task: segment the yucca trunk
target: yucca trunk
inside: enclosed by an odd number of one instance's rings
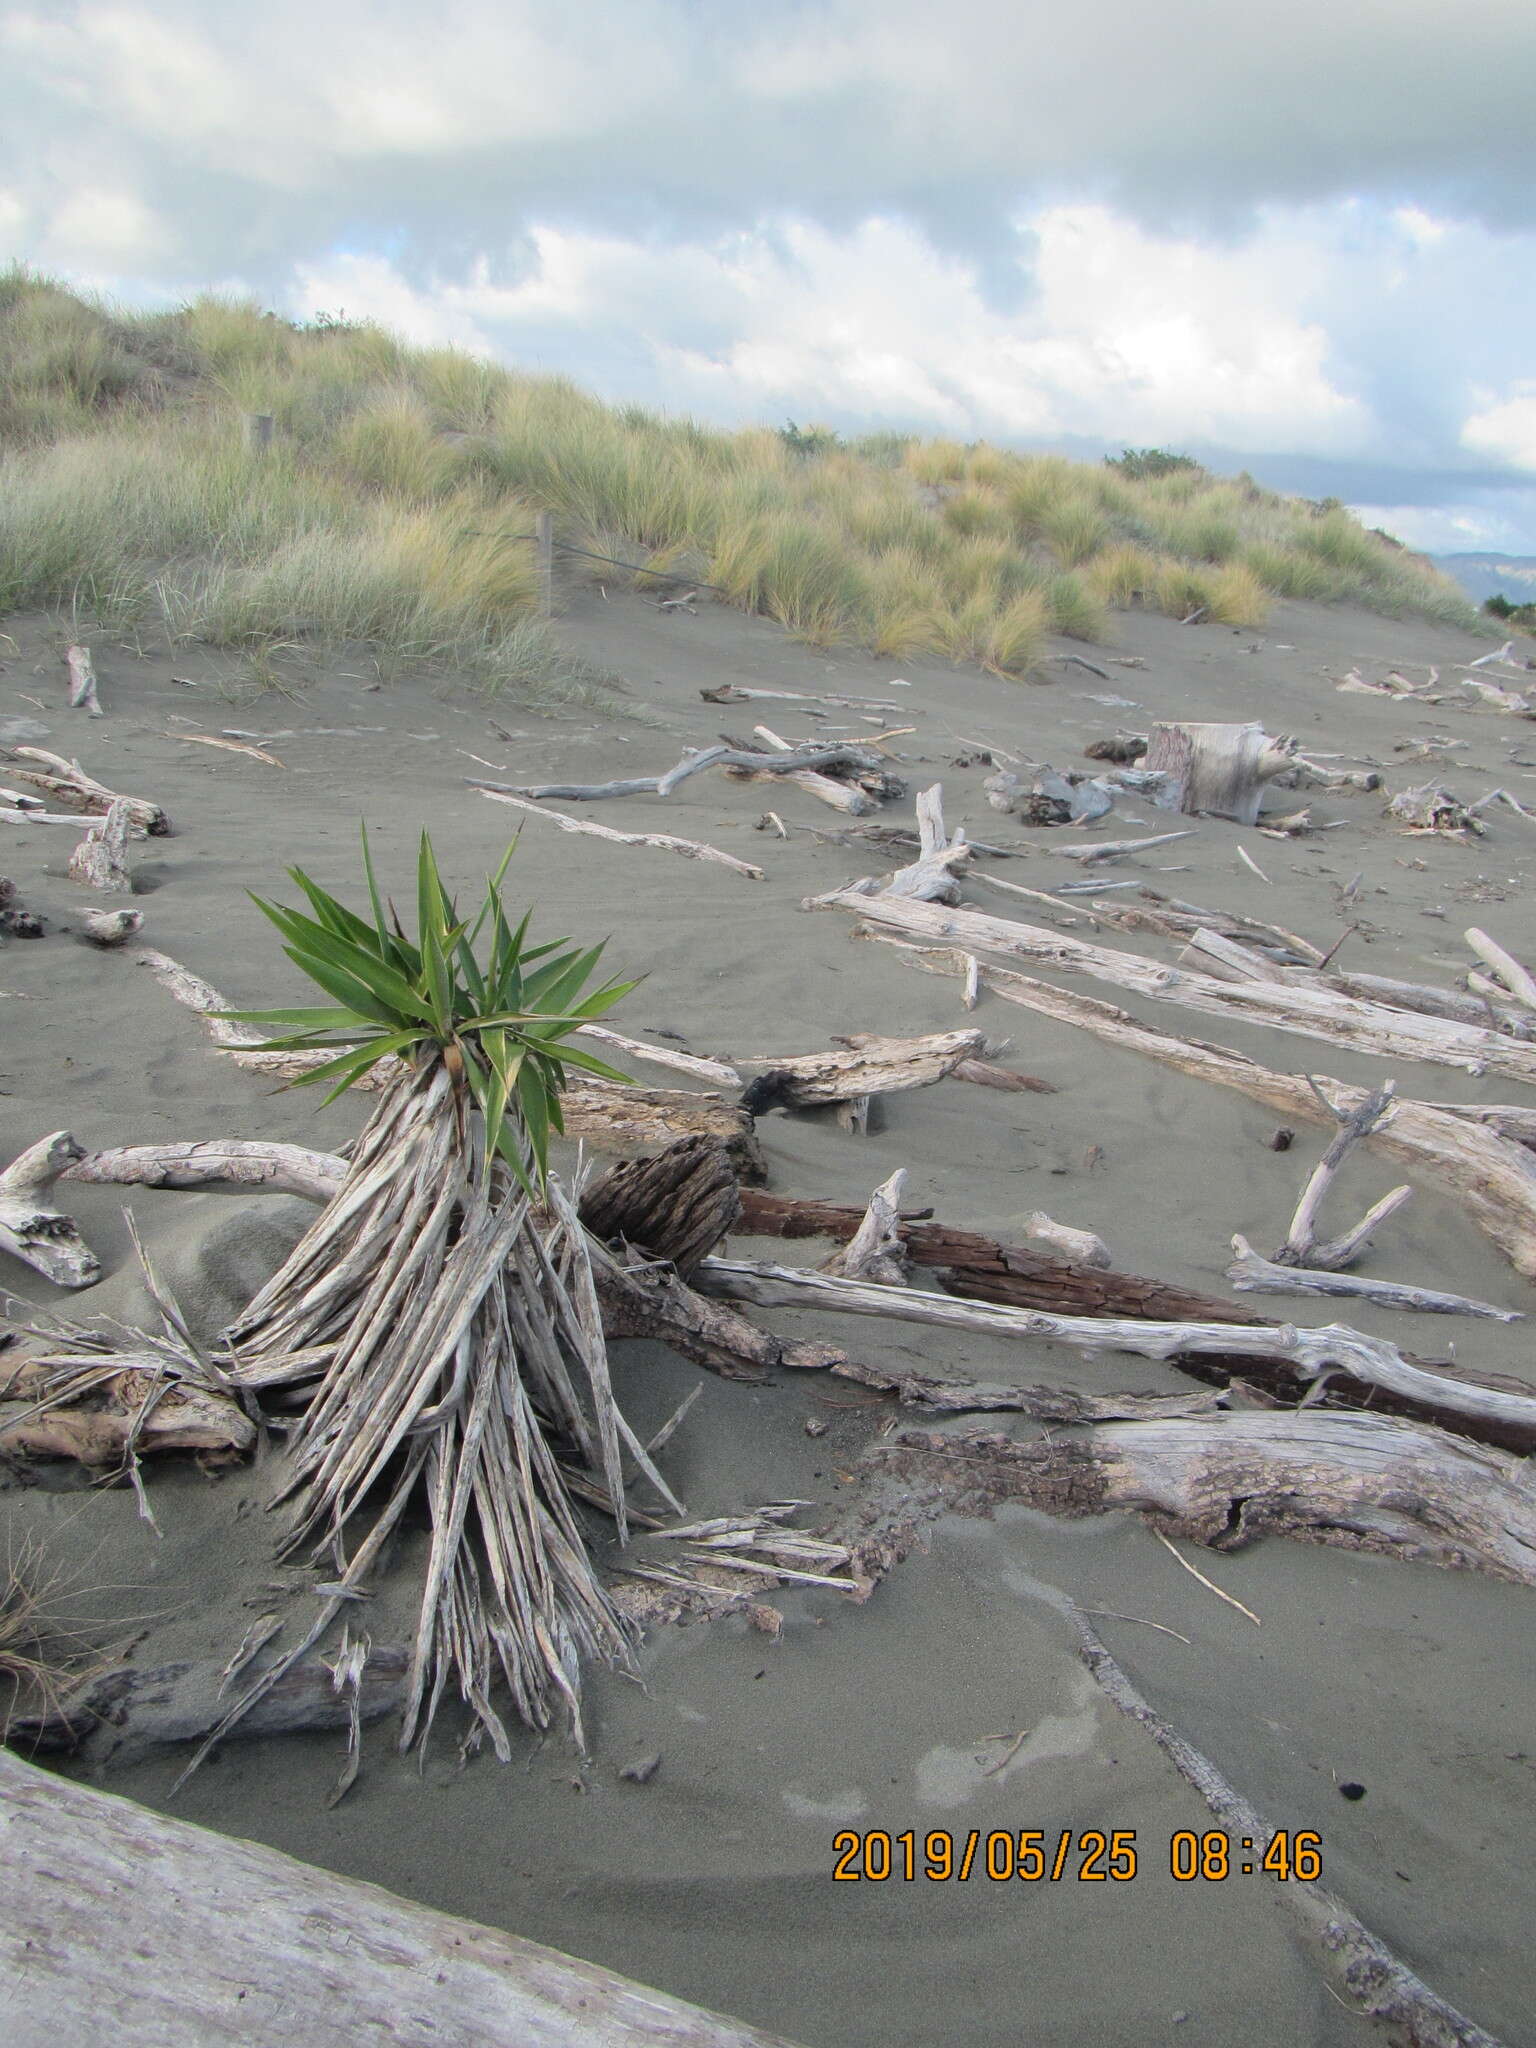
[[[561,1460],[583,1467],[625,1534],[622,1451],[671,1499],[615,1404],[583,1228],[553,1178],[546,1209],[536,1208],[503,1162],[486,1163],[482,1112],[449,1055],[435,1052],[390,1080],[357,1143],[347,1181],[230,1333],[241,1381],[254,1391],[315,1382],[286,1449],[279,1501],[293,1504],[284,1549],[331,1555],[344,1586],[358,1582],[413,1498],[425,1505],[431,1536],[400,1745],[425,1737],[450,1684],[470,1711],[472,1743],[487,1734],[504,1761],[511,1747],[491,1692],[504,1677],[519,1718],[542,1729],[563,1701],[579,1741],[582,1660],[628,1661],[631,1636],[594,1573]]]

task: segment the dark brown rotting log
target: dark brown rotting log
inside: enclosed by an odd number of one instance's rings
[[[684,1139],[660,1153],[622,1162],[589,1188],[580,1203],[580,1215],[589,1232],[607,1243],[622,1241],[673,1264],[685,1279],[737,1224],[742,1204],[736,1173],[724,1147],[706,1136]]]

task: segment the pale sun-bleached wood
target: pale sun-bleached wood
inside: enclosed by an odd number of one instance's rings
[[[1496,1123],[1452,1108],[1398,1097],[1383,1122],[1368,1135],[1367,1144],[1421,1172],[1462,1204],[1471,1218],[1527,1278],[1536,1278],[1536,1160],[1525,1146],[1501,1134]],[[1226,1046],[1180,1038],[1108,1004],[1005,969],[984,969],[984,985],[1005,1000],[1084,1029],[1103,1040],[1186,1073],[1242,1093],[1290,1117],[1320,1124],[1365,1101],[1367,1092],[1322,1075],[1311,1078],[1326,1096],[1326,1108],[1305,1077],[1279,1073]],[[963,975],[965,955],[951,949],[912,946],[870,929],[863,935],[891,946],[898,956],[923,972]]]

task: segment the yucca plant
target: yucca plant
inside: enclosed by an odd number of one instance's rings
[[[491,1690],[504,1677],[520,1718],[542,1729],[563,1700],[578,1738],[582,1658],[628,1659],[630,1636],[594,1572],[572,1502],[572,1486],[608,1507],[625,1535],[623,1449],[672,1505],[677,1505],[622,1417],[612,1393],[584,1230],[547,1162],[571,1070],[622,1080],[570,1038],[635,984],[593,980],[601,949],[529,941],[527,916],[514,926],[501,904],[504,859],[473,922],[460,918],[422,834],[414,935],[382,898],[363,842],[371,916],[359,916],[297,868],[289,872],[308,903],[302,911],[256,899],[329,1006],[240,1013],[272,1030],[271,1046],[311,1060],[305,1081],[382,1089],[339,1192],[229,1333],[241,1383],[268,1402],[281,1387],[309,1390],[286,1451],[278,1501],[296,1504],[285,1547],[331,1554],[343,1586],[355,1586],[413,1503],[423,1508],[431,1531],[400,1746],[425,1739],[450,1681],[469,1710],[472,1742],[487,1734],[504,1760],[511,1748]]]

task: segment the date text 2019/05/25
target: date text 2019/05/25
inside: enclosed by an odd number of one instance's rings
[[[1259,1876],[1281,1881],[1315,1882],[1322,1876],[1322,1840],[1316,1831],[1280,1829],[1269,1838],[1229,1835],[1226,1831],[1177,1831],[1167,1838],[1165,1854],[1150,1859],[1135,1830],[903,1830],[840,1831],[832,1841],[835,1882],[966,1882],[975,1878],[995,1882],[1126,1882],[1160,1868],[1177,1883],[1220,1882],[1239,1876]]]

